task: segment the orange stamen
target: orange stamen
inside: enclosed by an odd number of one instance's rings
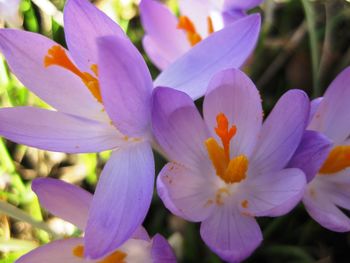
[[[214,32],[214,28],[212,20],[210,16],[209,17],[208,15],[207,20],[208,33],[209,35],[212,34]]]
[[[190,42],[191,46],[193,46],[200,42],[202,39],[200,35],[198,34],[192,21],[186,16],[181,16],[179,17],[179,21],[177,27],[179,29],[185,30],[184,31],[186,32],[188,41]]]
[[[99,261],[96,262],[99,263],[126,263],[125,259],[127,256],[127,254],[121,251],[117,250],[103,259]],[[84,247],[83,245],[79,245],[75,247],[74,247],[72,251],[73,255],[79,258],[84,258]]]
[[[228,129],[228,120],[226,116],[222,113],[221,113],[219,114],[218,114],[216,119],[217,121],[217,126],[215,129],[216,134],[218,135],[222,142],[227,160],[231,159],[230,158],[230,150],[229,148],[230,142],[233,137],[236,133],[237,129],[236,126],[232,125],[230,129]]]
[[[337,146],[333,148],[320,170],[320,174],[333,174],[341,171],[349,167],[350,167],[350,145],[346,145],[348,146]]]
[[[97,80],[98,72],[97,65],[93,64],[90,69],[95,73],[96,77],[87,72],[82,72],[75,66],[67,55],[65,51],[62,47],[58,45],[54,45],[48,50],[47,54],[44,58],[44,66],[47,67],[56,65],[66,69],[70,71],[74,74],[80,78],[90,91],[97,100],[102,103],[102,99],[100,91],[98,79]]]

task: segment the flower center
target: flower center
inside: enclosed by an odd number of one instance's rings
[[[103,259],[96,262],[99,263],[126,263],[125,259],[127,256],[127,254],[121,251],[119,251],[117,250]],[[79,245],[75,247],[74,247],[72,251],[73,255],[79,258],[83,258],[84,252],[84,246],[80,245]]]
[[[237,129],[235,125],[232,125],[229,129],[229,125],[227,117],[223,113],[219,113],[216,118],[217,122],[217,127],[215,128],[215,132],[221,140],[222,146],[212,137],[206,140],[205,144],[210,158],[218,176],[227,183],[230,184],[240,182],[246,178],[246,173],[248,169],[248,158],[244,155],[240,155],[230,159],[230,143],[236,133]]]
[[[178,23],[177,28],[185,31],[187,35],[187,38],[192,47],[193,46],[200,42],[202,39],[202,38],[197,31],[195,27],[193,22],[186,16],[180,16],[179,19]],[[214,31],[213,23],[211,18],[209,17],[207,17],[207,23],[208,33],[209,35],[213,33]]]
[[[333,148],[320,170],[319,172],[322,174],[331,174],[339,172],[349,167],[350,167],[350,145],[346,145],[348,146],[337,146]]]
[[[95,76],[87,72],[83,72],[78,69],[73,63],[67,55],[65,51],[62,47],[58,45],[54,45],[48,50],[47,54],[44,58],[44,65],[46,68],[54,65],[59,66],[66,69],[70,71],[80,78],[90,91],[97,100],[102,104],[102,99],[99,86],[98,78],[98,69],[96,64],[91,65],[91,69]]]

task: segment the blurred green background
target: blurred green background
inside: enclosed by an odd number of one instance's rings
[[[350,2],[343,0],[320,0],[316,1],[302,0],[266,0],[262,6],[251,11],[262,13],[263,23],[259,42],[254,53],[244,67],[244,71],[253,79],[262,94],[265,112],[269,111],[280,96],[287,90],[293,88],[303,89],[313,98],[321,95],[333,78],[345,67],[350,64]],[[81,186],[89,191],[93,192],[101,170],[110,153],[70,155],[43,151],[10,142],[0,138],[0,230],[0,263],[11,262],[27,251],[57,238],[81,235],[73,226],[49,214],[41,208],[30,187],[31,182],[34,178],[47,176],[64,180]],[[308,217],[303,207],[300,205],[288,215],[276,219],[266,218],[258,219],[264,234],[264,242],[246,262],[350,262],[350,235],[332,232],[324,229]],[[180,262],[223,262],[208,249],[201,240],[199,234],[199,224],[189,223],[169,214],[155,193],[152,204],[144,225],[151,235],[159,232],[169,239],[175,250]],[[65,0],[22,0],[19,13],[23,18],[23,29],[45,35],[65,46],[62,13]],[[154,77],[159,73],[144,53],[141,43],[143,32],[138,14],[137,1],[129,0],[102,0],[93,2],[120,24],[144,56]],[[45,103],[27,90],[11,73],[4,60],[0,55],[0,107],[27,105],[46,107]],[[156,154],[156,165],[157,173],[162,167],[165,161]],[[177,5],[175,0],[165,1],[176,13]]]

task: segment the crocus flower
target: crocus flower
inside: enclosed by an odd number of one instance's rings
[[[74,263],[82,262],[91,263],[114,263],[133,262],[137,263],[152,262],[162,262],[167,263],[176,262],[173,252],[167,241],[159,234],[150,239],[144,228],[140,227],[133,235],[133,236],[110,254],[104,256],[97,260],[91,260],[84,257],[84,238],[70,238],[54,241],[46,245],[40,247],[26,254],[16,261],[18,263],[63,263],[61,262]],[[92,200],[92,195],[83,189],[56,179],[41,178],[33,181],[32,188],[38,196],[41,203],[49,212],[74,224],[83,231],[87,225],[88,215]]]
[[[68,0],[64,12],[66,40],[69,51],[51,40],[37,34],[17,30],[5,29],[0,30],[0,48],[7,60],[11,69],[25,86],[55,109],[51,110],[29,107],[4,108],[0,110],[0,135],[19,143],[46,150],[73,153],[97,152],[107,150],[113,150],[110,158],[103,170],[95,192],[85,233],[85,256],[95,259],[118,248],[142,222],[147,212],[151,201],[154,183],[154,164],[151,146],[153,139],[151,132],[151,95],[153,87],[151,76],[141,55],[125,35],[119,26],[87,1],[83,0]],[[234,64],[243,57],[227,40],[239,35],[243,45],[253,45],[258,35],[261,19],[257,16],[251,16],[240,24],[227,29],[203,42],[174,64],[157,82],[165,85],[173,83],[175,88],[186,91],[193,97],[203,96],[209,77],[221,69]],[[246,26],[250,31],[243,34],[239,26]],[[220,52],[212,52],[220,42]],[[212,54],[206,58],[201,54]]]
[[[171,161],[160,172],[157,182],[157,190],[166,207],[173,213],[190,221],[201,222],[200,233],[205,243],[224,260],[231,262],[238,262],[249,256],[262,240],[262,235],[254,216],[279,216],[288,212],[301,200],[306,182],[305,175],[300,169],[292,168],[284,169],[299,143],[306,125],[310,103],[305,93],[299,90],[292,90],[283,95],[273,110],[262,125],[263,115],[260,96],[254,85],[247,76],[237,69],[230,69],[217,74],[210,83],[203,105],[204,121],[192,101],[186,94],[166,88],[157,88],[154,93],[152,118],[155,136]]]
[[[11,27],[19,28],[22,24],[22,19],[19,13],[19,9],[21,1],[22,0],[0,0],[0,24],[5,22]]]
[[[152,61],[159,69],[164,70],[173,62],[184,54],[194,46],[215,32],[220,30],[225,26],[229,25],[245,15],[245,10],[252,8],[260,4],[263,0],[214,0],[179,0],[180,10],[180,17],[178,18],[165,6],[156,0],[142,0],[140,4],[140,12],[142,24],[146,32],[146,36],[143,39],[143,47]],[[245,51],[245,60],[252,50],[253,46],[242,46],[242,38],[236,35],[228,40],[232,46],[242,47]],[[247,33],[251,30],[242,24],[241,29],[242,33]],[[239,64],[234,66],[237,67],[242,66]],[[220,49],[220,45],[215,48]]]
[[[350,89],[348,85],[350,78],[350,67],[348,67],[336,77],[336,78],[330,85],[322,98],[315,99],[312,103],[311,119],[306,132],[298,149],[289,166],[299,167],[304,170],[307,177],[308,183],[303,200],[306,209],[313,219],[324,227],[333,231],[342,232],[350,231],[350,220],[339,208],[350,209],[350,115],[349,102],[350,104]]]

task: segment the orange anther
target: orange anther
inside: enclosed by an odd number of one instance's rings
[[[192,46],[193,46],[202,40],[201,36],[198,34],[192,21],[186,16],[180,16],[179,19],[178,23],[177,28],[180,29],[184,30],[187,34],[187,38],[191,45]]]
[[[212,20],[210,16],[208,16],[207,19],[208,35],[209,35],[213,33],[214,32],[214,28]]]
[[[325,162],[323,164],[319,172],[322,174],[331,174],[339,172],[349,167],[350,167],[350,145],[345,145],[347,146],[337,146],[333,148]]]
[[[222,142],[227,160],[231,159],[230,158],[230,142],[233,137],[236,133],[237,129],[235,125],[232,125],[230,129],[228,127],[228,120],[225,114],[221,113],[219,114],[218,114],[216,119],[217,121],[217,126],[215,129],[216,134],[218,135]]]

